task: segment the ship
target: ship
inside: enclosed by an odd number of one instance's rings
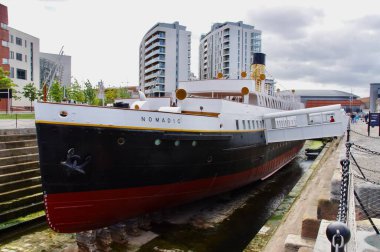
[[[52,229],[58,232],[70,233],[106,227],[124,220],[161,209],[175,206],[235,189],[270,176],[293,160],[304,144],[304,140],[268,142],[266,138],[264,115],[272,113],[302,109],[303,105],[292,92],[274,92],[274,84],[266,82],[265,71],[265,54],[255,54],[251,76],[242,80],[221,79],[180,82],[175,92],[171,95],[160,97],[148,97],[142,90],[137,97],[121,100],[111,107],[104,107],[67,103],[38,102],[35,104],[36,126],[43,191],[47,222]]]

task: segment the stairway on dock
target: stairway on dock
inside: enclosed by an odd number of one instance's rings
[[[24,130],[0,131],[0,238],[8,237],[13,233],[44,223],[45,217],[40,173],[38,159],[38,150],[35,130]]]

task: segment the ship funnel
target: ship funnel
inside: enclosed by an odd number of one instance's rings
[[[254,53],[253,56],[253,64],[256,64],[265,65],[265,56],[267,56],[263,53]]]
[[[254,53],[253,58],[253,63],[251,66],[251,79],[255,81],[255,91],[258,92],[264,92],[265,86],[265,78],[266,80],[265,71],[265,54],[263,53]]]

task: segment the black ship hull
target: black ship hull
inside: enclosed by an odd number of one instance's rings
[[[304,141],[297,141],[266,144],[264,131],[260,130],[210,133],[204,133],[185,131],[135,130],[115,127],[41,123],[36,122],[42,179],[48,222],[53,229],[60,232],[75,232],[103,227],[134,216],[162,208],[180,204],[237,188],[269,176],[293,159],[303,145]]]

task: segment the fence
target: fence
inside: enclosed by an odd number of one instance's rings
[[[34,114],[26,113],[20,113],[6,114],[2,113],[1,115],[0,113],[0,129],[5,129],[26,128],[34,128],[35,126]]]
[[[331,251],[357,251],[357,220],[361,220],[365,219],[369,221],[374,231],[378,236],[380,234],[378,228],[371,219],[380,217],[380,174],[380,151],[376,150],[380,145],[380,137],[368,136],[358,129],[351,129],[351,125],[348,125],[347,130],[346,152],[345,158],[341,160],[342,170],[342,175],[340,197],[339,208],[337,216],[337,222],[331,223],[325,232],[331,243]]]

